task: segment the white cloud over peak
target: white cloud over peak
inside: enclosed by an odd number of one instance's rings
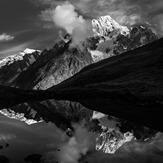
[[[3,32],[0,36],[0,42],[12,41],[13,40],[15,36],[12,36],[8,34],[4,33]]]
[[[126,25],[129,26],[137,23],[141,23],[150,24],[153,29],[155,30],[158,35],[163,35],[162,32],[162,23],[163,5],[163,1],[161,0],[136,0],[138,1],[132,0],[69,0],[68,2],[72,4],[74,7],[76,12],[83,16],[86,19],[91,19],[95,18],[99,16],[109,15],[119,23],[122,25]],[[57,6],[62,5],[66,2],[68,1],[64,0],[38,0],[36,1],[40,4],[48,6],[51,8],[55,9]],[[45,17],[47,19],[48,17],[46,12],[43,12],[42,15],[43,20],[45,21]]]
[[[72,36],[72,45],[79,45],[80,43],[81,42],[85,40],[92,31],[91,25],[90,21],[88,21],[81,15],[77,13],[75,6],[68,2],[65,2],[60,5],[59,5],[54,8],[48,8],[47,10],[43,11],[42,12],[40,16],[42,20],[48,22],[48,28],[50,24],[51,21],[57,27],[63,29]],[[49,27],[53,27],[54,29],[54,25]],[[47,26],[43,26],[46,27],[47,29]]]

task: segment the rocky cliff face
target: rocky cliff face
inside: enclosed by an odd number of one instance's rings
[[[98,20],[93,20],[93,29],[95,33],[95,36],[88,39],[87,41],[89,46],[90,52],[95,63],[103,59],[105,59],[112,56],[119,55],[127,51],[129,51],[147,44],[156,40],[157,40],[157,37],[148,26],[144,25],[135,25],[133,26],[129,29],[126,27],[120,25],[111,18],[109,16],[105,16],[97,19]]]
[[[138,26],[136,25],[132,27],[130,31],[130,34],[126,36],[122,35],[119,35],[116,40],[115,42],[116,46],[116,48],[114,50],[114,54],[118,55],[127,51],[129,51],[142,46],[154,41],[157,40],[157,37],[148,26]]]

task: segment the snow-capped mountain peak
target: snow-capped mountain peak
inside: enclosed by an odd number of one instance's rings
[[[125,35],[129,34],[129,30],[126,26],[122,26],[119,24],[113,19],[108,15],[106,16],[102,16],[92,20],[93,32],[96,34],[94,35],[102,36],[108,39],[111,38],[115,37],[119,34],[121,34]]]
[[[12,55],[5,58],[0,61],[0,67],[5,66],[7,63],[7,65],[11,64],[16,61],[21,60],[23,60],[23,57],[27,54],[31,54],[36,52],[41,53],[41,51],[40,50],[36,50],[27,48],[22,52],[20,52],[17,54]]]
[[[27,54],[31,54],[37,51],[37,52],[41,53],[41,51],[40,50],[36,50],[28,48],[27,47],[24,51],[20,52],[19,53],[12,56],[8,56],[11,57],[17,58],[18,56],[18,59],[20,55],[20,58]]]
[[[42,52],[40,50],[36,50],[28,48],[26,48],[23,52],[23,53],[28,54],[34,53],[35,51]]]
[[[1,73],[0,80],[0,84],[5,85],[15,86],[14,82],[17,78],[21,72],[25,71],[28,67],[34,63],[41,54],[41,51],[32,49],[26,49],[23,51],[18,53],[7,57],[1,60],[0,61],[0,75]]]

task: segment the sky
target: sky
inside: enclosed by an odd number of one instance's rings
[[[41,154],[42,154],[48,151],[53,151],[57,150],[57,148],[56,144],[58,145],[61,141],[62,132],[54,125],[45,123],[44,122],[32,125],[28,125],[23,122],[0,115],[0,129],[1,127],[0,136],[0,145],[4,147],[1,151],[0,149],[0,155],[4,155],[8,157],[10,159],[10,163],[22,162],[23,159],[29,155],[34,153]],[[9,147],[5,148],[5,143],[9,143]]]
[[[15,54],[27,48],[31,48],[40,50],[47,49],[51,48],[59,38],[59,30],[65,30],[56,25],[53,19],[52,11],[55,11],[56,6],[62,5],[66,3],[70,3],[74,8],[75,12],[82,16],[83,19],[89,21],[94,18],[105,15],[109,15],[119,23],[123,25],[130,26],[137,23],[145,23],[149,24],[154,31],[159,37],[163,35],[163,0],[99,0],[71,0],[67,1],[63,0],[0,0],[0,58]]]

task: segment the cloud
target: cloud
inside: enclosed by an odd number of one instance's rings
[[[4,134],[0,133],[0,142],[3,141],[7,141],[11,139],[15,138],[17,137],[13,134]]]
[[[14,36],[9,35],[5,33],[4,33],[0,35],[0,42],[12,41],[14,38]]]
[[[42,50],[51,48],[53,45],[54,47],[55,39],[60,39],[56,37],[58,36],[57,35],[54,30],[40,29],[42,30],[35,30],[31,32],[29,30],[29,33],[26,33],[26,31],[21,31],[13,33],[17,36],[17,40],[10,43],[6,44],[6,42],[2,44],[0,44],[0,58],[3,58],[8,56],[11,55],[17,54],[19,52],[23,51],[27,48],[35,49],[38,50]],[[31,40],[31,36],[33,36],[32,38]],[[19,36],[20,35],[22,36]]]
[[[78,16],[73,5],[68,3],[66,3],[60,6],[57,6],[55,10],[51,12],[53,17],[52,18],[55,24],[60,27],[65,28],[68,33],[71,34],[74,32],[75,28],[83,28],[84,24],[85,26],[85,21],[82,16]]]
[[[82,15],[84,19],[90,19],[98,17],[98,16],[109,15],[119,23],[122,25],[128,25],[128,26],[132,25],[136,23],[150,23],[152,27],[156,30],[158,35],[163,35],[162,31],[162,27],[161,25],[163,20],[162,16],[163,12],[163,1],[161,0],[136,0],[138,1],[132,0],[69,0],[70,3],[74,6],[76,11]],[[45,5],[49,6],[50,8],[54,8],[59,5],[60,5],[67,1],[61,0],[39,0],[39,3]]]
[[[72,137],[68,137],[67,134],[63,133],[62,138],[63,142],[59,145],[59,152],[51,152],[44,156],[43,159],[45,163],[51,162],[55,162],[57,161],[61,163],[78,163],[81,158],[86,155],[88,151],[96,149],[95,148],[95,146],[96,134],[89,132],[85,126],[85,122],[84,121],[77,124],[73,124],[74,132]]]
[[[69,2],[74,6],[77,12],[83,15],[83,17],[86,17],[91,19],[94,18],[99,17],[97,16],[109,15],[115,19],[120,23],[125,24],[130,24],[130,20],[132,25],[133,23],[133,17],[136,17],[137,15],[137,21],[139,17],[138,14],[140,12],[138,12],[132,7],[128,5],[126,0],[87,0],[70,0]],[[40,0],[43,4],[47,4],[51,6],[52,7],[62,4],[63,4],[64,1],[55,0],[55,1],[50,0],[46,2],[44,0]],[[132,11],[135,10],[135,12]]]
[[[92,31],[90,21],[85,20],[82,15],[80,15],[76,12],[75,7],[70,3],[66,2],[60,5],[59,5],[54,9],[51,8],[44,11],[41,12],[43,13],[39,16],[45,21],[50,22],[52,21],[58,28],[66,29],[64,30],[72,36],[72,41],[74,45],[78,45],[81,42],[85,40]]]
[[[158,35],[163,36],[163,26],[162,28],[163,22],[163,1],[161,0],[154,0],[156,1],[150,0],[142,0],[144,1],[140,0],[135,1],[133,0],[127,0],[127,4],[130,6],[139,8],[139,12],[140,11],[142,12],[139,14],[142,18],[144,16],[146,21],[149,22]]]

